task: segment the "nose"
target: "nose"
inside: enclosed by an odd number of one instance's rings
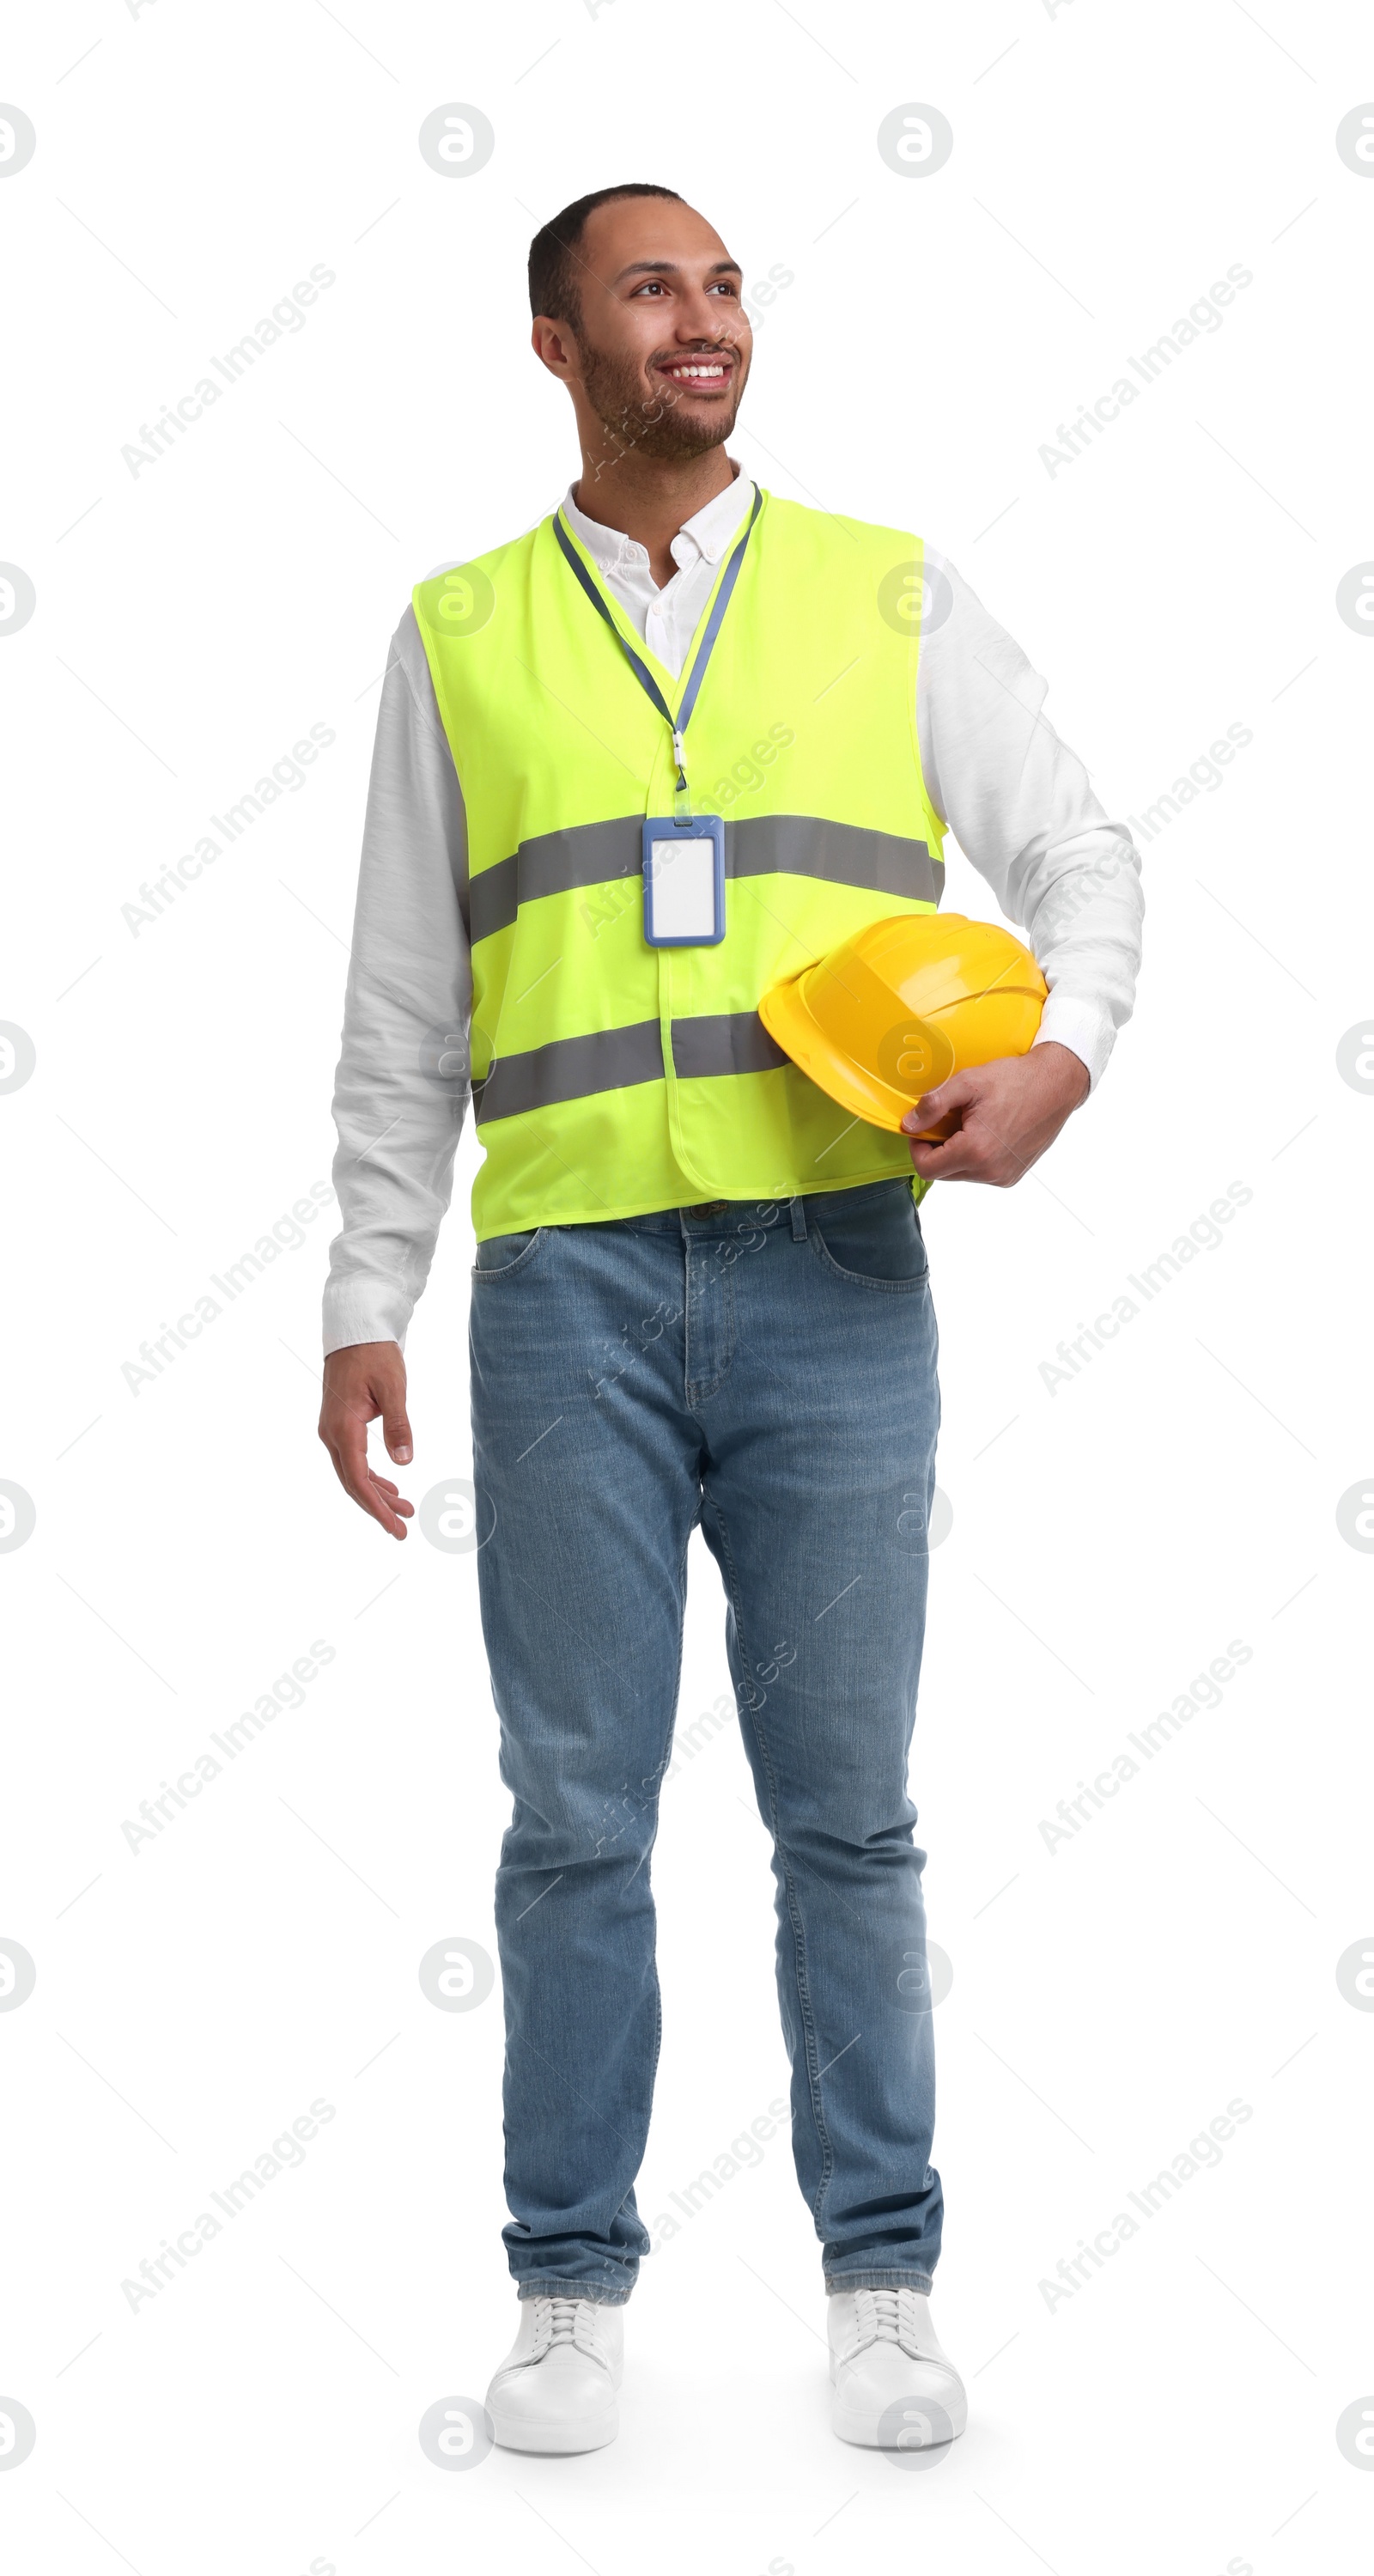
[[[737,317],[733,309],[723,307],[719,298],[710,296],[702,288],[689,292],[681,305],[675,336],[678,343],[703,344],[718,348],[731,345],[733,335],[729,326]]]

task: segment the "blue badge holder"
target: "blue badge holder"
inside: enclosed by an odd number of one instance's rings
[[[643,926],[646,943],[658,948],[720,944],[725,934],[724,821],[719,815],[701,814],[682,824],[673,817],[645,817],[642,830]]]

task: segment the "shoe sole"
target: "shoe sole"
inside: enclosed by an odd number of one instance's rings
[[[927,2448],[932,2456],[942,2456],[948,2453],[954,2440],[960,2437],[966,2429],[966,2423],[957,2423],[949,2440],[928,2446],[882,2444],[877,2441],[870,2423],[861,2429],[858,2425],[847,2426],[837,2421],[832,2425],[836,2437],[852,2446],[880,2450],[893,2457],[914,2456],[923,2448]]]
[[[946,2440],[926,2446],[883,2443],[879,2442],[872,2412],[847,2414],[837,2409],[832,2416],[832,2428],[837,2437],[854,2446],[877,2449],[899,2454],[904,2450],[913,2452],[927,2446],[932,2452],[946,2453],[953,2441],[965,2432],[967,2425],[967,2399],[962,2394],[958,2405],[947,2406],[941,2401],[934,2401],[951,2425],[951,2433]],[[912,2398],[912,2406],[919,2406],[921,2400]]]
[[[593,2451],[610,2444],[618,2435],[618,2408],[612,2408],[609,2412],[580,2423],[503,2420],[499,2410],[491,2410],[495,2446],[513,2451],[557,2455],[570,2455]]]

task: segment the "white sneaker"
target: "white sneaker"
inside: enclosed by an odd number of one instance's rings
[[[623,2369],[623,2306],[559,2296],[536,2296],[519,2301],[520,2325],[515,2344],[494,2375],[485,2402],[497,2446],[520,2451],[566,2454],[585,2452],[611,2443],[618,2431],[617,2396]]]
[[[830,2294],[827,2301],[833,2399],[832,2424],[838,2437],[852,2444],[903,2451],[923,2450],[945,2444],[966,2430],[967,2400],[962,2381],[934,2334],[927,2297],[907,2287]]]

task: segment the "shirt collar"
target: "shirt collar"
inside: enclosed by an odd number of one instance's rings
[[[683,545],[683,561],[690,562],[693,555],[715,564],[727,551],[754,499],[755,485],[736,465],[732,482],[683,525],[672,542],[676,561],[678,547]],[[607,574],[647,565],[647,549],[624,533],[587,517],[574,501],[571,483],[561,505],[569,525],[600,569]]]

